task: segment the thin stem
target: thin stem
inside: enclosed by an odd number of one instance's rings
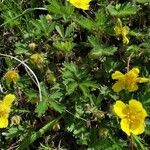
[[[130,62],[133,55],[133,54],[132,52],[128,58],[127,65],[127,73],[130,69],[129,70],[130,67]]]

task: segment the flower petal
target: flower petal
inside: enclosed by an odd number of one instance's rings
[[[142,104],[138,101],[136,99],[132,99],[129,101],[129,105],[130,109],[136,110],[137,111],[141,111],[143,108]]]
[[[114,29],[116,35],[119,36],[121,34],[121,30],[117,25]]]
[[[127,84],[127,88],[129,92],[132,92],[138,90],[138,85],[135,83],[131,83],[133,84]]]
[[[138,101],[134,99],[132,99],[129,101],[129,105],[130,109],[138,113],[137,116],[138,114],[141,119],[145,119],[146,115],[147,117],[148,115],[146,111],[143,107],[141,103]]]
[[[118,80],[123,78],[124,77],[124,73],[123,75],[120,71],[114,71],[116,72],[112,74],[112,79],[116,80],[117,78]]]
[[[92,0],[81,0],[83,1],[79,0],[69,0],[70,3],[77,8],[85,10],[88,10],[89,8],[89,2]]]
[[[129,43],[129,39],[125,36],[123,36],[123,42],[124,44],[128,44]]]
[[[7,94],[3,99],[4,104],[10,107],[12,103],[15,99],[15,95],[13,94]]]
[[[125,38],[128,33],[129,32],[129,28],[126,26],[125,25],[122,29],[122,36],[124,37],[125,35]]]
[[[117,27],[122,29],[122,20],[121,22],[120,18],[118,18],[117,21],[116,25]]]
[[[150,81],[150,79],[146,78],[137,78],[137,82],[142,83],[144,83]]]
[[[140,72],[138,68],[134,68],[132,69],[127,73],[133,73],[137,75],[138,77],[139,72]]]
[[[124,84],[123,83],[118,81],[118,82],[115,83],[112,87],[112,88],[114,91],[115,92],[119,92],[125,88]]]
[[[129,136],[130,136],[130,132],[128,119],[122,119],[120,125],[121,123],[121,129]]]
[[[0,119],[0,128],[6,128],[8,125],[8,115],[3,115],[5,116],[1,116]]]
[[[113,109],[114,107],[114,112],[121,118],[123,118],[126,114],[123,113],[123,111],[126,107],[126,106],[122,101],[118,101],[114,104]]]
[[[130,129],[130,130],[134,135],[138,135],[144,132],[145,125],[143,119],[142,121],[138,120],[133,122],[135,123],[133,124],[131,124]]]

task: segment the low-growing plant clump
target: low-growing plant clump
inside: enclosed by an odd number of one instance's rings
[[[150,12],[150,0],[84,0],[43,0],[39,1],[35,0],[2,0],[0,3],[0,62],[1,67],[0,72],[1,77],[0,84],[0,143],[0,150],[130,150],[150,150],[150,120],[149,116],[150,112]]]

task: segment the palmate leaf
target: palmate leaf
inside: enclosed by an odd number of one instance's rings
[[[93,58],[98,58],[102,56],[107,56],[115,54],[113,53],[117,51],[117,47],[114,46],[104,47],[101,43],[98,38],[91,36],[92,37],[88,37],[88,39],[90,43],[93,48],[90,53],[90,56]]]
[[[49,37],[51,32],[54,30],[55,26],[55,22],[49,23],[47,19],[46,20],[46,16],[42,16],[41,14],[40,19],[36,20],[35,20],[31,22],[34,27],[34,31],[35,35],[39,36],[40,38],[42,36]]]
[[[59,90],[53,91],[49,93],[45,85],[43,83],[42,86],[42,91],[43,97],[42,102],[41,100],[37,106],[36,110],[35,111],[38,115],[39,116],[43,115],[48,108],[54,109],[56,111],[60,113],[64,112],[64,108],[66,108],[60,104],[57,100],[61,99],[62,95],[61,91],[60,93]]]
[[[56,100],[59,99],[57,100],[61,99],[62,95],[62,93],[58,91],[56,91],[51,93],[50,94],[48,99],[49,107],[60,113],[63,113],[65,109],[65,107]]]
[[[64,68],[62,69],[63,83],[65,85],[68,96],[69,95],[76,91],[79,88],[82,92],[85,97],[87,97],[91,88],[95,88],[95,89],[97,88],[97,84],[95,82],[91,81],[90,75],[89,74],[85,68],[80,68],[80,69],[73,63],[64,63]]]
[[[106,27],[107,25],[106,20],[107,22],[107,17],[105,13],[101,10],[95,13],[95,19],[92,20],[91,18],[86,18],[82,16],[78,16],[76,19],[76,21],[81,27],[91,31],[96,30],[98,30],[103,31]]]
[[[121,17],[129,16],[130,15],[135,15],[139,9],[137,6],[130,3],[125,3],[123,4],[116,4],[115,6],[111,5],[109,5],[108,4],[107,9],[112,16]]]

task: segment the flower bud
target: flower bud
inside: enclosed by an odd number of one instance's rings
[[[54,123],[53,130],[56,131],[60,130],[60,126],[59,123],[56,123],[55,125]]]
[[[56,80],[55,76],[53,72],[49,70],[47,70],[46,75],[46,81],[49,83],[55,83],[56,81]]]
[[[36,46],[36,44],[32,42],[33,43],[31,43],[28,45],[30,49],[34,50]]]
[[[48,14],[47,14],[46,18],[48,22],[51,22],[52,20],[52,16]]]
[[[11,119],[11,125],[20,125],[21,117],[17,115],[15,117],[14,115]]]
[[[43,54],[41,53],[36,53],[30,56],[30,58],[31,62],[36,65],[38,65],[38,66],[43,64],[44,63],[44,59],[45,59]]]

